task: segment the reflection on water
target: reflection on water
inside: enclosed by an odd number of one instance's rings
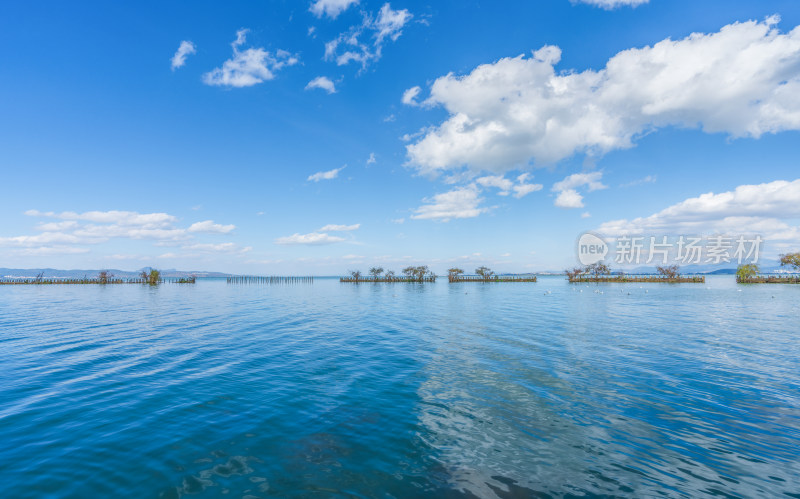
[[[224,282],[202,281],[192,287],[17,287],[0,292],[0,453],[5,478],[0,484],[1,497],[421,497],[704,496],[792,496],[800,490],[800,326],[797,322],[800,287],[738,286],[728,277],[709,279],[708,285],[569,285],[559,278],[542,278],[537,284],[432,284],[346,285],[323,279],[310,286],[226,286]]]

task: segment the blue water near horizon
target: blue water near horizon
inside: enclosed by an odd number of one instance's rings
[[[570,285],[561,277],[541,277],[538,283],[345,284],[322,278],[309,285],[227,285],[224,280],[200,280],[196,285],[0,286],[0,497],[26,498],[147,497],[464,497],[800,497],[800,285],[736,285],[732,276],[709,277],[707,284],[620,284]]]

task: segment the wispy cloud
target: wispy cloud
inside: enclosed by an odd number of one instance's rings
[[[179,47],[174,55],[171,60],[171,67],[173,71],[176,69],[184,66],[186,62],[186,58],[190,55],[196,53],[196,48],[194,44],[190,41],[182,41],[179,46]]]
[[[345,167],[344,166],[339,168],[326,171],[318,172],[311,175],[307,178],[307,182],[308,181],[318,182],[322,180],[331,180],[337,178],[339,174]]]
[[[275,244],[282,245],[322,245],[335,243],[345,241],[345,238],[337,236],[332,236],[326,233],[313,232],[308,234],[302,234],[296,233],[290,236],[281,237],[275,240]]]
[[[352,231],[359,229],[361,224],[343,225],[333,224],[329,224],[319,229],[318,232],[325,232],[329,231],[333,232]]]
[[[374,17],[364,12],[362,24],[354,26],[334,39],[325,44],[325,60],[334,61],[341,66],[354,62],[360,63],[363,71],[370,62],[381,59],[383,47],[388,40],[395,41],[401,36],[403,27],[412,19],[413,15],[407,9],[397,10],[391,9],[390,4],[386,2]],[[370,41],[363,40],[371,35]]]
[[[648,3],[650,0],[570,0],[574,3],[580,3],[592,5],[608,10],[610,10],[621,7],[636,7]]]

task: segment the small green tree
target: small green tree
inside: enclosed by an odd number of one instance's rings
[[[457,267],[453,267],[453,268],[448,269],[448,275],[451,277],[455,277],[459,275],[464,273],[464,270]]]
[[[416,269],[416,267],[410,266],[408,266],[401,271],[403,275],[404,275],[409,278],[411,278],[415,277]]]
[[[140,278],[142,278],[146,284],[155,285],[159,284],[161,277],[160,271],[152,268],[148,271],[144,270],[140,272]]]
[[[494,274],[492,270],[487,267],[483,266],[480,267],[475,269],[475,273],[480,276],[485,280],[491,279]]]
[[[760,273],[760,267],[756,264],[745,264],[743,265],[739,265],[736,272],[736,278],[737,282],[745,282],[748,280],[753,278]]]
[[[376,279],[378,279],[381,274],[383,274],[384,270],[382,267],[374,267],[369,270],[370,275],[371,275]]]
[[[428,266],[418,266],[416,267],[415,267],[413,275],[417,280],[422,281],[430,272]]]
[[[780,255],[780,260],[781,266],[788,266],[792,267],[796,271],[800,271],[800,252],[795,252],[797,253],[792,253]]]

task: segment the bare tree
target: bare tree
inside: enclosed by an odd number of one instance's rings
[[[800,271],[800,252],[792,253],[780,255],[780,260],[781,266],[788,266],[792,267],[796,271]]]
[[[361,275],[362,275],[360,270],[352,270],[348,272],[354,280],[358,281],[361,277]]]
[[[377,280],[379,277],[384,271],[385,270],[381,267],[374,267],[369,270],[370,274]]]
[[[576,277],[585,273],[585,269],[582,267],[576,267],[571,270],[566,270],[565,272],[569,279],[575,279]]]
[[[607,275],[611,273],[609,266],[602,262],[598,262],[587,266],[586,265],[585,272],[594,276],[594,278],[598,278],[603,275]]]
[[[98,279],[99,283],[104,284],[106,284],[113,280],[114,274],[106,270],[101,270],[98,275]]]
[[[680,267],[677,265],[672,265],[670,266],[657,266],[656,268],[659,274],[663,276],[668,279],[675,279],[679,277],[679,273]]]

